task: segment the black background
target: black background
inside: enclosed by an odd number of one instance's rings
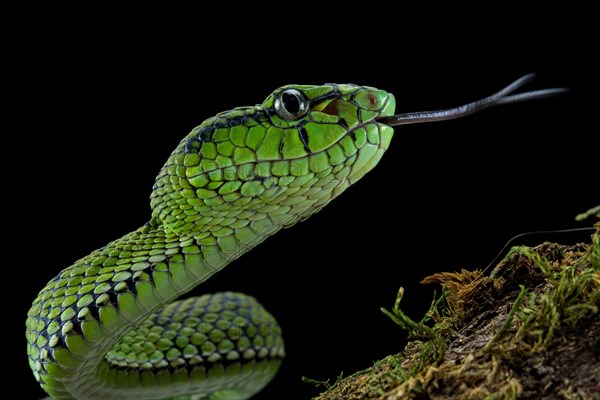
[[[325,380],[371,366],[372,362],[405,347],[405,334],[378,310],[392,305],[399,287],[405,287],[404,311],[418,320],[428,308],[435,287],[419,285],[419,281],[433,272],[485,267],[511,236],[528,231],[586,226],[573,220],[574,215],[598,203],[596,93],[599,85],[584,32],[570,30],[552,20],[540,23],[505,21],[510,28],[494,39],[486,37],[498,27],[491,22],[469,27],[424,25],[408,30],[399,22],[368,21],[321,25],[321,19],[256,26],[242,25],[231,40],[220,37],[218,29],[193,29],[183,34],[132,14],[121,22],[108,19],[91,26],[84,22],[69,24],[49,23],[34,27],[35,38],[15,47],[6,84],[15,89],[9,111],[19,121],[11,133],[5,133],[7,160],[5,176],[10,254],[6,267],[17,294],[11,295],[9,328],[11,363],[27,399],[43,396],[29,371],[25,355],[24,320],[31,301],[47,281],[78,258],[143,224],[149,218],[149,197],[154,177],[180,139],[205,119],[224,109],[261,102],[274,88],[287,83],[353,83],[374,86],[395,93],[398,113],[456,106],[489,95],[525,73],[536,72],[539,78],[526,88],[569,87],[571,91],[567,96],[497,108],[457,121],[398,127],[389,150],[377,168],[324,210],[307,221],[274,236],[195,290],[194,294],[223,290],[241,291],[255,296],[277,317],[284,330],[288,355],[276,379],[256,398],[310,398],[318,391],[300,380],[302,376]],[[534,244],[546,239],[572,242],[589,238],[587,233],[567,236],[549,235],[526,238],[517,243]]]

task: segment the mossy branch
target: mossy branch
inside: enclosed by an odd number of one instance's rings
[[[441,272],[424,279],[422,283],[438,283],[442,285],[442,297],[433,299],[430,310],[419,322],[408,317],[399,307],[405,291],[401,288],[391,310],[381,310],[407,333],[411,340],[401,353],[388,356],[368,369],[330,385],[318,400],[371,400],[430,399],[441,400],[450,398],[464,400],[534,398],[596,398],[590,395],[597,388],[598,365],[595,353],[600,335],[600,232],[592,236],[592,244],[564,245],[545,243],[533,248],[523,246],[512,248],[508,256],[487,277],[479,271]],[[595,225],[600,231],[600,222]]]

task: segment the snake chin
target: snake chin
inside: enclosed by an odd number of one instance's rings
[[[368,142],[358,151],[356,159],[352,165],[351,171],[348,177],[349,184],[353,184],[373,169],[378,163],[389,146],[393,135],[393,128],[386,125],[373,123],[367,127],[367,131],[376,131],[378,134],[378,140],[373,142]]]

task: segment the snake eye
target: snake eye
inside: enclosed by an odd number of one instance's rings
[[[308,113],[309,102],[303,93],[295,89],[287,89],[277,96],[275,99],[274,105],[275,111],[280,118],[290,121],[300,118]]]

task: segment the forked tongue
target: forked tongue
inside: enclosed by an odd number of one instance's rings
[[[397,114],[393,116],[379,117],[376,121],[391,126],[429,122],[449,120],[466,116],[496,105],[509,104],[525,101],[533,100],[555,96],[566,93],[570,89],[564,88],[556,88],[536,90],[522,93],[512,94],[516,90],[535,78],[534,73],[523,76],[496,93],[485,98],[454,108],[444,110],[416,112]]]

